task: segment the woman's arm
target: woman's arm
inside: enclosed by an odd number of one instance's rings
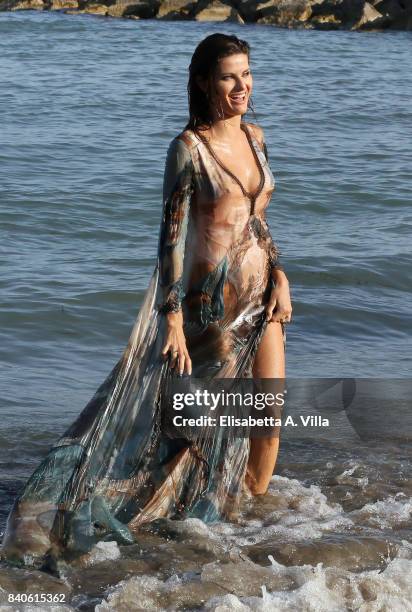
[[[273,283],[271,298],[267,307],[267,316],[268,320],[277,321],[291,321],[292,308],[290,296],[288,279],[284,271],[283,266],[280,261],[280,252],[278,247],[273,240],[267,221],[265,220],[265,226],[270,242],[269,257],[271,272],[271,276]],[[263,130],[260,126],[254,126],[257,130],[257,138],[266,158],[267,163],[269,164],[269,158]]]
[[[183,278],[183,267],[191,197],[193,193],[193,166],[190,152],[185,143],[178,137],[171,141],[167,152],[163,184],[163,210],[159,236],[158,257],[159,264],[160,284],[162,291],[162,301],[158,308],[167,318],[166,340],[161,354],[165,357],[169,351],[172,356],[171,367],[179,366],[179,373],[182,374],[185,369],[191,374],[191,362],[187,351],[183,328],[183,317],[181,307],[181,302],[184,297]]]
[[[190,152],[185,143],[180,138],[174,138],[171,142],[167,152],[163,183],[163,209],[160,229],[158,253],[160,277],[163,301],[158,309],[165,314],[171,312],[178,312],[181,308],[181,302],[184,296],[182,276],[191,196],[193,191],[193,166]]]

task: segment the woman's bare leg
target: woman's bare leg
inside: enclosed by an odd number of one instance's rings
[[[260,495],[266,493],[271,478],[273,473],[278,453],[280,428],[276,426],[271,433],[271,437],[250,437],[250,451],[245,481],[247,487],[253,495]],[[269,322],[256,353],[252,371],[254,378],[267,379],[285,379],[285,355],[281,324],[277,322]],[[282,389],[278,389],[278,393],[283,391],[283,380]],[[273,392],[273,383],[270,391]]]

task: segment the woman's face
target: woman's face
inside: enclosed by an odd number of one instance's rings
[[[247,113],[248,101],[252,91],[253,80],[249,65],[248,56],[243,53],[239,53],[222,58],[218,63],[213,79],[212,108],[213,116],[217,118],[222,111],[226,117]]]

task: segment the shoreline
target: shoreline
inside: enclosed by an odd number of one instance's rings
[[[34,10],[57,11],[72,15],[83,14],[91,14],[106,17],[134,19],[151,19],[173,21],[189,21],[271,25],[291,29],[379,31],[391,30],[412,31],[412,0],[325,0],[270,0],[263,2],[252,0],[203,0],[199,1],[181,0],[0,0],[0,11]]]

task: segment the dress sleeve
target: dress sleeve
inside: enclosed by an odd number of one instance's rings
[[[282,270],[284,269],[282,264],[280,262],[280,251],[277,245],[273,240],[267,221],[265,221],[266,228],[270,242],[269,254],[269,258],[271,270],[275,269]],[[267,148],[262,129],[262,148],[267,162],[269,165],[269,160]]]
[[[158,308],[159,312],[166,313],[179,311],[181,307],[181,302],[184,297],[183,278],[183,267],[191,198],[193,191],[193,165],[190,151],[183,141],[177,137],[171,141],[167,152],[163,184],[163,209],[159,236],[158,257],[162,300]]]

